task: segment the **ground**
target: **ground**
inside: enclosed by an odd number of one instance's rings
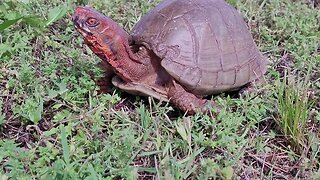
[[[269,61],[266,83],[255,87],[255,92],[239,97],[233,94],[222,94],[212,97],[222,108],[217,117],[199,114],[187,116],[171,105],[153,99],[133,96],[114,88],[111,93],[97,94],[98,87],[94,82],[104,75],[97,65],[100,60],[83,44],[83,40],[73,27],[71,17],[76,5],[89,4],[98,10],[111,17],[129,31],[144,13],[156,5],[157,1],[116,0],[112,1],[84,0],[61,1],[3,0],[0,6],[0,179],[186,179],[320,179],[320,134],[319,130],[320,120],[320,24],[319,1],[311,0],[293,0],[253,1],[249,0],[229,1],[241,14],[247,23],[259,48]]]

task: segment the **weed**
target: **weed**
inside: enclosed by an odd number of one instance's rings
[[[290,77],[286,71],[282,83],[279,79],[276,83],[276,106],[280,116],[278,120],[277,120],[285,136],[290,137],[293,148],[301,154],[307,143],[305,135],[307,130],[307,122],[309,115],[311,105],[309,93],[309,85],[310,87],[308,76],[303,80],[298,80],[290,78]]]

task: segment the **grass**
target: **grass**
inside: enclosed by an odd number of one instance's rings
[[[74,29],[70,19],[77,4],[88,3],[112,18],[130,30],[143,14],[156,5],[157,1],[99,1],[95,0],[79,1],[19,1],[5,0],[0,6],[0,109],[0,178],[5,179],[110,179],[118,178],[138,179],[230,179],[234,178],[249,179],[270,179],[274,178],[295,179],[320,179],[320,131],[320,98],[319,13],[319,6],[314,6],[312,0],[295,1],[291,0],[258,1],[244,0],[230,2],[239,10],[246,21],[258,45],[270,61],[265,85],[256,87],[256,91],[241,98],[232,98],[232,95],[220,95],[214,98],[221,107],[221,112],[215,120],[206,115],[185,116],[169,104],[164,104],[153,99],[131,96],[115,88],[111,94],[96,94],[98,88],[91,76],[97,79],[103,75],[97,64],[99,60],[83,43],[82,39]],[[291,85],[286,77],[294,79]],[[298,88],[302,84],[310,85]]]
[[[301,151],[305,149],[304,146],[306,146],[306,141],[305,137],[307,129],[306,130],[307,125],[307,121],[309,117],[310,112],[310,108],[312,104],[312,100],[310,100],[310,93],[308,90],[310,85],[308,80],[308,76],[303,80],[290,79],[286,71],[283,78],[283,82],[278,81],[276,86],[277,92],[276,102],[280,116],[278,122],[284,135],[290,137],[292,146],[300,153],[302,153]]]

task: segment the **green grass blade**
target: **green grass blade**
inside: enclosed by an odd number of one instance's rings
[[[7,20],[0,24],[0,30],[3,30],[9,27],[19,21],[22,17],[17,18],[12,20]]]
[[[68,166],[70,163],[70,155],[69,146],[67,140],[67,136],[66,131],[64,126],[60,126],[60,130],[61,132],[60,137],[61,135],[61,141],[63,152],[63,156],[66,163]]]
[[[50,10],[49,9],[48,17],[47,21],[45,25],[48,26],[54,22],[60,19],[61,18],[65,15],[67,11],[67,6],[65,5],[61,5],[63,6],[59,6],[54,8]]]

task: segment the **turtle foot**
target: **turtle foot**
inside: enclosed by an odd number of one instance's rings
[[[171,102],[176,105],[179,109],[185,112],[189,115],[193,115],[197,113],[206,113],[209,115],[213,115],[214,118],[220,110],[221,109],[215,102],[210,100],[202,99],[189,92],[186,91],[180,84],[176,83],[173,81],[169,86],[168,96]]]
[[[112,88],[110,85],[111,84],[109,81],[109,83],[103,79],[99,80],[96,82],[97,87],[98,86],[99,86],[99,90],[97,90],[97,94],[102,94],[110,92]]]
[[[201,112],[203,113],[207,113],[209,115],[213,115],[215,118],[220,111],[221,111],[221,107],[215,102],[211,100],[205,100],[205,102],[202,108],[201,107]]]

